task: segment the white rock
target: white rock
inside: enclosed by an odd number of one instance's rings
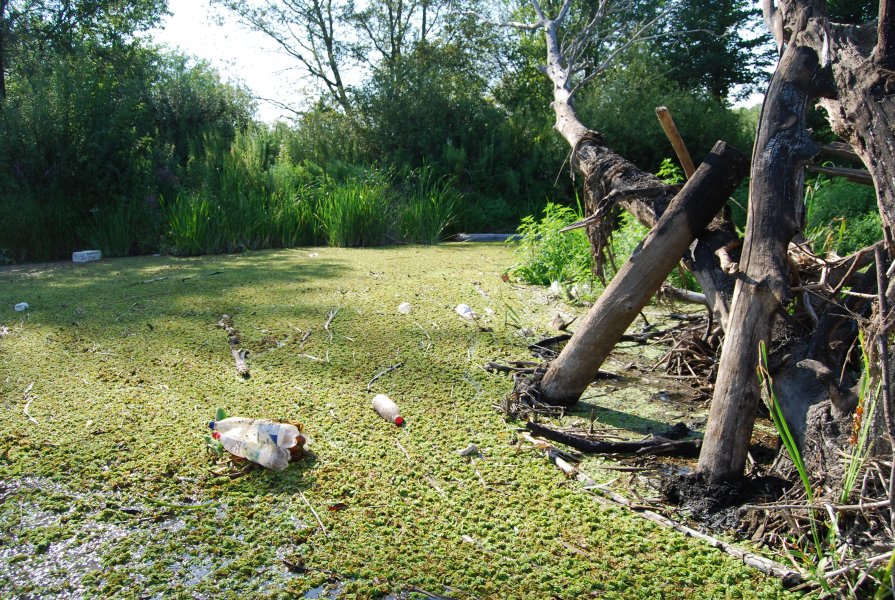
[[[412,305],[408,302],[402,302],[398,307],[398,313],[405,315],[410,314],[412,310]]]

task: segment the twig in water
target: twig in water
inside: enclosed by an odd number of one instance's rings
[[[414,322],[415,325],[422,330],[428,341],[424,348],[425,351],[427,351],[431,348],[432,344],[432,338],[424,328],[418,323]],[[423,342],[421,340],[421,346],[423,346]]]
[[[403,366],[405,362],[401,362],[390,366],[376,373],[366,386],[366,391],[370,392],[374,383],[379,379],[385,375]]]
[[[30,392],[34,385],[34,382],[31,382],[25,389],[22,394],[23,398],[27,401],[23,410],[25,415],[30,421],[36,425],[39,425],[38,421],[31,416],[29,412],[29,408],[33,398],[30,393]]]
[[[399,448],[406,457],[408,461],[413,462],[413,461],[408,452],[400,442],[399,440],[396,440],[397,447]]]
[[[307,499],[300,489],[298,492],[300,496],[310,510],[320,526],[326,537],[329,537],[328,532],[316,511]]]
[[[329,340],[332,341],[333,335],[330,330],[330,326],[332,322],[338,313],[340,309],[339,307],[335,307],[330,309],[327,319],[323,326],[324,330],[326,330],[329,336]]]

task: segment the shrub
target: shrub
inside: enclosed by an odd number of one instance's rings
[[[532,216],[525,216],[517,231],[521,237],[515,253],[522,260],[509,270],[511,275],[527,283],[538,285],[550,285],[555,281],[565,284],[593,281],[591,244],[582,228],[560,234],[562,228],[573,223],[581,217],[580,211],[550,202],[545,208],[541,219],[537,220]]]

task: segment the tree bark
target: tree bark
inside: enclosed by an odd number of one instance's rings
[[[753,156],[749,209],[740,267],[741,275],[736,284],[704,441],[698,464],[698,472],[711,483],[742,477],[760,394],[757,373],[760,340],[769,345],[774,316],[785,307],[791,296],[789,267],[786,260],[789,243],[801,227],[802,193],[802,168],[819,150],[808,137],[805,127],[808,102],[815,95],[822,73],[817,52],[794,42],[807,24],[808,13],[804,11],[800,30],[791,40],[771,81],[763,108]]]
[[[7,48],[7,40],[9,29],[7,22],[7,17],[6,13],[9,0],[0,0],[0,100],[5,99],[7,95],[6,88],[6,74],[7,62],[6,58]]]
[[[569,406],[575,404],[589,384],[593,381],[603,363],[630,324],[654,295],[696,237],[714,217],[746,173],[748,160],[740,153],[722,141],[718,143],[690,180],[664,212],[656,225],[643,241],[640,250],[635,252],[613,279],[589,312],[560,354],[552,363],[541,382],[542,401],[552,405]]]

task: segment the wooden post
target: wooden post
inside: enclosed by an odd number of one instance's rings
[[[617,274],[592,308],[559,356],[553,362],[541,382],[542,400],[550,404],[568,406],[575,404],[589,384],[593,381],[600,367],[626,330],[654,294],[694,240],[718,212],[748,170],[748,160],[738,151],[724,142],[718,142],[694,175],[674,199],[645,239],[640,250],[636,251]]]
[[[696,169],[691,157],[681,136],[667,107],[661,106],[655,109],[656,113],[664,132],[671,143],[685,174],[687,179],[692,177]]]

